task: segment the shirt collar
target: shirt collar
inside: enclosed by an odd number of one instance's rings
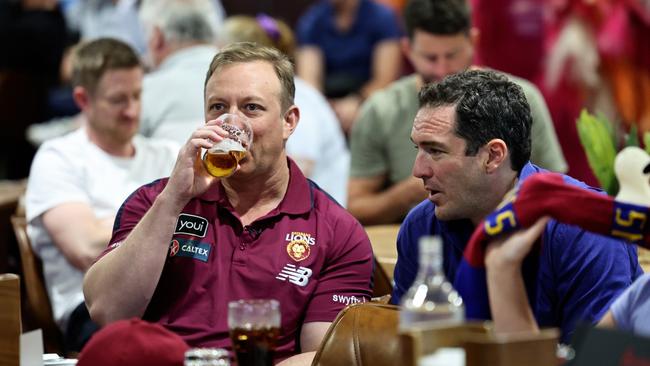
[[[531,175],[540,172],[541,172],[545,171],[541,168],[533,164],[530,161],[525,164],[520,173],[517,185],[519,186],[526,179]]]
[[[288,187],[284,197],[278,206],[266,215],[264,217],[274,216],[280,213],[297,215],[306,213],[310,211],[314,204],[313,190],[309,182],[305,177],[297,165],[292,159],[287,157],[287,161],[290,175]],[[232,206],[229,201],[222,183],[218,182],[216,185],[198,197],[201,200],[216,202],[222,206],[232,210]]]

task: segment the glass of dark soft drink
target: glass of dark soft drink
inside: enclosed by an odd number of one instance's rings
[[[234,173],[239,163],[246,155],[252,146],[253,136],[252,128],[248,119],[238,114],[222,114],[217,120],[217,124],[229,134],[223,140],[216,143],[203,154],[203,162],[208,173],[216,177],[223,178],[230,176]]]
[[[275,346],[280,333],[280,305],[277,300],[269,299],[256,299],[252,300],[239,300],[229,302],[228,311],[228,323],[233,349],[236,355],[238,366],[269,366],[273,365]]]

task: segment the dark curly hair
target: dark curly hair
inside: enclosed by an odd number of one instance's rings
[[[529,105],[521,87],[510,81],[503,75],[494,71],[482,70],[472,70],[446,77],[439,83],[432,83],[423,87],[419,94],[420,108],[426,107],[433,108],[444,106],[455,106],[456,112],[455,134],[467,141],[466,155],[475,155],[480,147],[495,138],[503,139],[509,150],[512,169],[519,172],[530,158],[531,144],[530,134],[532,118]]]

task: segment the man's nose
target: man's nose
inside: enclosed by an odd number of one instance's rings
[[[413,167],[412,171],[412,175],[418,178],[424,179],[432,176],[432,170],[431,165],[427,156],[424,152],[418,151]]]
[[[126,107],[124,111],[124,115],[130,118],[138,118],[140,111],[140,101],[136,99],[132,99],[128,101],[128,105]]]
[[[450,63],[446,60],[440,60],[438,61],[432,65],[432,70],[437,80],[440,80],[452,73]]]

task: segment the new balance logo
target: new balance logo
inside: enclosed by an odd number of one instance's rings
[[[294,284],[303,287],[307,285],[312,274],[312,270],[308,268],[304,267],[297,267],[292,264],[286,264],[280,273],[275,278],[282,281],[290,280],[288,281]]]

